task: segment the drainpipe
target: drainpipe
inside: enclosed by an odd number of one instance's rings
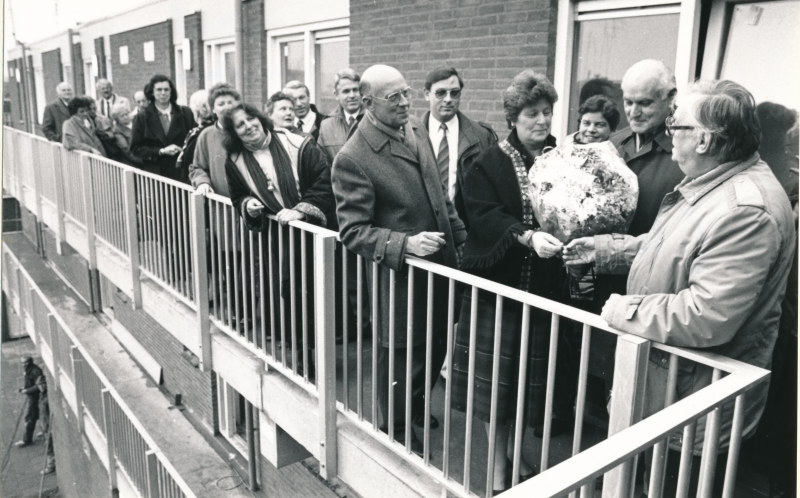
[[[243,16],[243,4],[242,0],[234,0],[235,43],[235,86],[244,98],[245,94],[244,81],[244,65],[243,42],[244,35]]]
[[[245,416],[248,451],[248,460],[249,482],[250,490],[255,491],[259,489],[257,481],[257,460],[258,456],[256,452],[256,443],[255,445],[256,432],[254,428],[254,407],[249,401],[245,401]]]

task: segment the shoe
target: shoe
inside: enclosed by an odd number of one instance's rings
[[[19,448],[29,446],[33,444],[32,442],[27,442],[23,440],[21,440],[16,442],[15,441],[14,445]]]
[[[424,427],[424,414],[416,415],[412,420],[413,424],[418,427]],[[437,429],[440,425],[438,420],[432,414],[430,417],[430,429]]]
[[[550,437],[554,438],[573,428],[572,421],[557,419],[552,419],[551,426],[551,430]],[[534,429],[534,436],[539,439],[543,438],[544,426],[536,426]]]

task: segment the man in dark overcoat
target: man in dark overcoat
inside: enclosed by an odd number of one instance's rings
[[[45,136],[49,141],[61,143],[62,139],[62,127],[64,122],[70,118],[68,107],[68,102],[74,97],[72,86],[66,82],[62,82],[57,85],[56,90],[58,97],[56,101],[46,106],[44,112],[42,123],[42,129]]]
[[[37,379],[43,375],[42,371],[34,362],[32,357],[26,356],[22,361],[24,386],[19,389],[19,393],[26,395],[25,414],[24,418],[25,424],[25,429],[22,439],[14,444],[18,447],[22,447],[27,446],[33,443],[33,437],[36,423],[39,418],[39,399],[40,391],[36,384]]]
[[[368,264],[367,280],[372,297],[377,293],[379,305],[378,316],[373,317],[373,327],[378,327],[380,339],[378,354],[378,401],[383,419],[382,430],[388,431],[390,422],[397,442],[405,443],[406,356],[412,353],[412,419],[417,426],[424,423],[424,411],[427,310],[427,273],[417,269],[414,273],[411,351],[407,350],[409,266],[403,264],[407,254],[455,268],[466,236],[466,230],[447,194],[424,126],[418,119],[409,117],[411,90],[400,72],[389,66],[375,65],[363,73],[360,89],[366,113],[355,133],[337,155],[333,165],[332,180],[342,241],[348,249],[377,264],[378,288],[373,288],[373,264]],[[435,382],[446,352],[448,287],[446,279],[434,278],[432,315],[433,323],[431,378]],[[411,431],[411,450],[421,456],[424,447]],[[389,383],[390,348],[394,351],[393,385]],[[394,277],[394,303],[390,302],[390,283]],[[389,320],[392,305],[394,309],[393,328]],[[390,396],[393,400],[392,414],[388,409]],[[439,424],[435,419],[430,419],[431,428]]]

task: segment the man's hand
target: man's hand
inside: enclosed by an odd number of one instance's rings
[[[214,193],[214,191],[210,184],[206,183],[203,183],[196,188],[195,192],[200,195],[206,195],[210,193]]]
[[[166,147],[162,148],[159,152],[159,154],[164,155],[173,156],[179,154],[181,151],[181,147],[178,146],[174,144],[171,144]]]
[[[440,232],[422,232],[414,236],[408,237],[406,248],[406,252],[415,255],[424,257],[435,253],[441,249],[446,243],[444,237],[444,233]]]
[[[246,206],[247,212],[250,217],[260,217],[265,206],[258,200],[254,198],[248,201]]]
[[[302,213],[293,209],[283,209],[276,215],[278,222],[282,225],[286,225],[292,221],[301,220],[305,218],[305,215]]]
[[[562,251],[563,245],[556,237],[545,232],[540,231],[534,232],[533,236],[529,239],[532,247],[540,258],[550,258],[558,254]]]
[[[565,263],[569,266],[577,266],[581,265],[594,264],[595,260],[595,244],[593,236],[575,239],[563,248],[563,258]]]

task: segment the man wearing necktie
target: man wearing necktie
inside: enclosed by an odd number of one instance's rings
[[[113,85],[108,79],[101,79],[97,81],[96,86],[97,95],[96,104],[98,114],[110,119],[111,117],[111,110],[115,104],[124,104],[130,112],[131,107],[129,100],[126,98],[118,95],[113,92]]]
[[[497,142],[497,136],[489,125],[471,120],[459,111],[464,83],[455,68],[443,67],[432,70],[427,76],[425,83],[425,97],[429,104],[429,111],[422,120],[428,131],[430,141],[436,154],[436,158],[443,184],[446,186],[448,195],[453,202],[462,221],[469,227],[460,187],[469,167],[482,151]]]
[[[360,75],[350,68],[345,68],[336,73],[334,83],[334,93],[339,105],[332,115],[321,121],[318,141],[319,145],[325,152],[331,164],[339,151],[354,132],[364,115],[364,111],[359,90]]]
[[[310,102],[310,91],[306,85],[299,81],[294,80],[287,83],[282,91],[295,99],[295,114],[297,119],[296,124],[297,129],[312,136],[315,140],[319,140],[319,134],[321,123],[327,116],[321,113],[314,104]]]

